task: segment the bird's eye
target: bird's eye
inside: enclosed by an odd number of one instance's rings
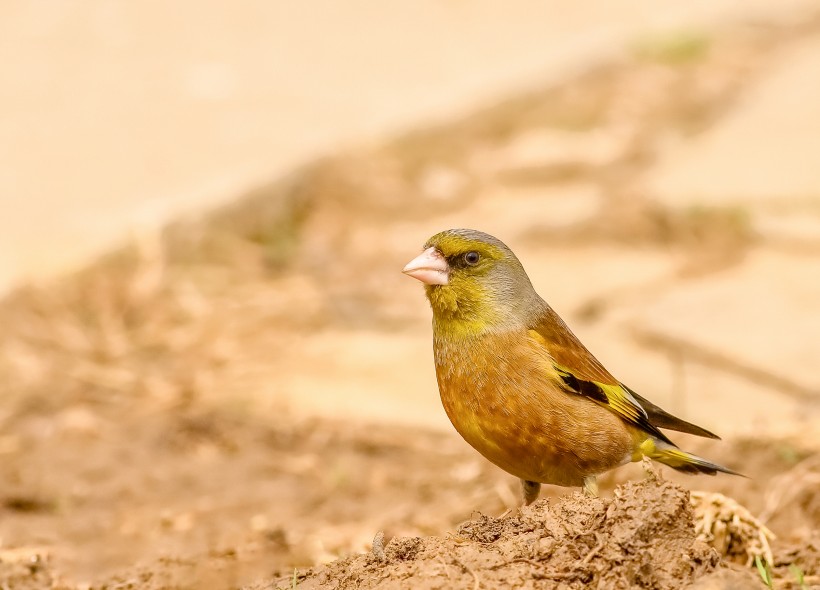
[[[480,261],[480,256],[478,252],[474,251],[469,252],[465,253],[463,258],[466,263],[471,266],[476,264]]]

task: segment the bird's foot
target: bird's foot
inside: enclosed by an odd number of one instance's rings
[[[583,488],[585,494],[591,497],[599,497],[599,490],[596,476],[592,475],[584,478]]]
[[[538,482],[523,480],[522,478],[521,482],[524,502],[524,505],[530,505],[538,498],[541,488],[541,484]]]

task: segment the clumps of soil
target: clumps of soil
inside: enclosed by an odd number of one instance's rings
[[[295,574],[299,590],[316,588],[365,589],[371,588],[464,589],[512,587],[519,588],[683,588],[711,573],[721,565],[721,557],[715,549],[698,539],[688,491],[670,482],[650,479],[618,486],[612,499],[592,498],[577,492],[557,500],[542,500],[507,517],[497,518],[481,515],[459,526],[455,534],[443,537],[395,538],[373,553],[341,559],[324,567]],[[255,590],[292,587],[292,576],[255,586]]]
[[[55,577],[51,568],[48,553],[38,548],[30,548],[25,547],[13,549],[0,549],[0,579],[3,589],[12,588],[19,590],[37,590],[41,588],[58,588]]]

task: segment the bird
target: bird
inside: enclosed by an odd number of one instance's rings
[[[507,245],[491,235],[473,229],[450,229],[433,235],[423,246],[423,252],[402,268],[405,274],[422,282],[432,311],[433,352],[436,376],[442,404],[456,431],[487,460],[521,480],[524,505],[536,501],[543,484],[583,488],[589,495],[598,496],[597,476],[631,462],[652,460],[689,474],[739,473],[681,449],[659,429],[663,428],[719,440],[713,432],[669,414],[616,379],[586,348],[548,303],[538,295],[519,259]]]

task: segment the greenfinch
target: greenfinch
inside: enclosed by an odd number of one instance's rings
[[[403,272],[423,283],[432,311],[434,362],[443,407],[456,430],[480,455],[521,480],[525,504],[535,501],[542,485],[581,486],[590,494],[597,495],[597,475],[627,463],[651,459],[685,473],[737,473],[678,448],[659,428],[669,429],[710,438],[719,438],[713,433],[671,415],[614,378],[584,346],[551,307],[536,293],[526,272],[514,253],[497,238],[475,230],[451,229],[432,236],[423,247],[423,252],[404,267]]]

